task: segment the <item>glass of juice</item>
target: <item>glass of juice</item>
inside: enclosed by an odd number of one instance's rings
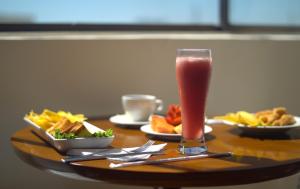
[[[205,107],[209,84],[212,66],[211,49],[178,49],[176,59],[176,75],[178,86],[180,99],[180,103],[182,111],[182,135],[180,144],[179,149],[182,154],[189,155],[194,155],[206,152],[207,151],[207,147],[205,143],[204,133],[205,117]]]

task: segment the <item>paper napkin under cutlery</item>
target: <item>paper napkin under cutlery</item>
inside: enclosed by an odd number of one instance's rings
[[[128,154],[128,156],[116,157],[111,157],[107,158],[107,159],[115,161],[131,161],[144,160],[148,159],[151,155],[152,154],[138,154],[140,155],[129,154],[135,152],[131,152],[139,147],[130,147],[132,148],[112,149],[72,149],[67,152],[67,155],[70,156],[90,155],[97,156],[108,155],[127,154]],[[162,144],[152,145],[143,151],[140,152],[149,152],[149,153],[153,152],[153,153],[162,151],[163,149],[167,144],[168,143],[164,143]]]

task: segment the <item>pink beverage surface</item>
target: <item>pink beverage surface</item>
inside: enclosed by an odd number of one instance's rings
[[[208,91],[211,71],[211,58],[179,57],[176,60],[176,73],[179,89],[180,100],[182,111],[183,133],[183,137],[189,140],[198,139],[202,137],[204,133],[205,104]]]

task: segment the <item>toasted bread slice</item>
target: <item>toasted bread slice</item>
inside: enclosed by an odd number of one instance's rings
[[[84,128],[83,124],[79,122],[75,122],[73,125],[73,126],[69,131],[69,132],[77,134]]]
[[[75,123],[69,123],[65,124],[60,130],[61,130],[61,133],[70,133],[71,129],[75,126]]]
[[[62,133],[66,132],[72,128],[70,121],[66,118],[62,118],[62,119],[45,131],[49,132],[47,133],[51,133],[53,132],[57,129],[59,129]]]

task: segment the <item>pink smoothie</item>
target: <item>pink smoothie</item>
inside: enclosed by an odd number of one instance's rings
[[[203,136],[204,128],[205,106],[206,99],[208,91],[211,71],[211,58],[179,57],[176,60],[176,73],[179,89],[180,100],[182,111],[183,133],[183,137],[189,140],[198,139]]]

